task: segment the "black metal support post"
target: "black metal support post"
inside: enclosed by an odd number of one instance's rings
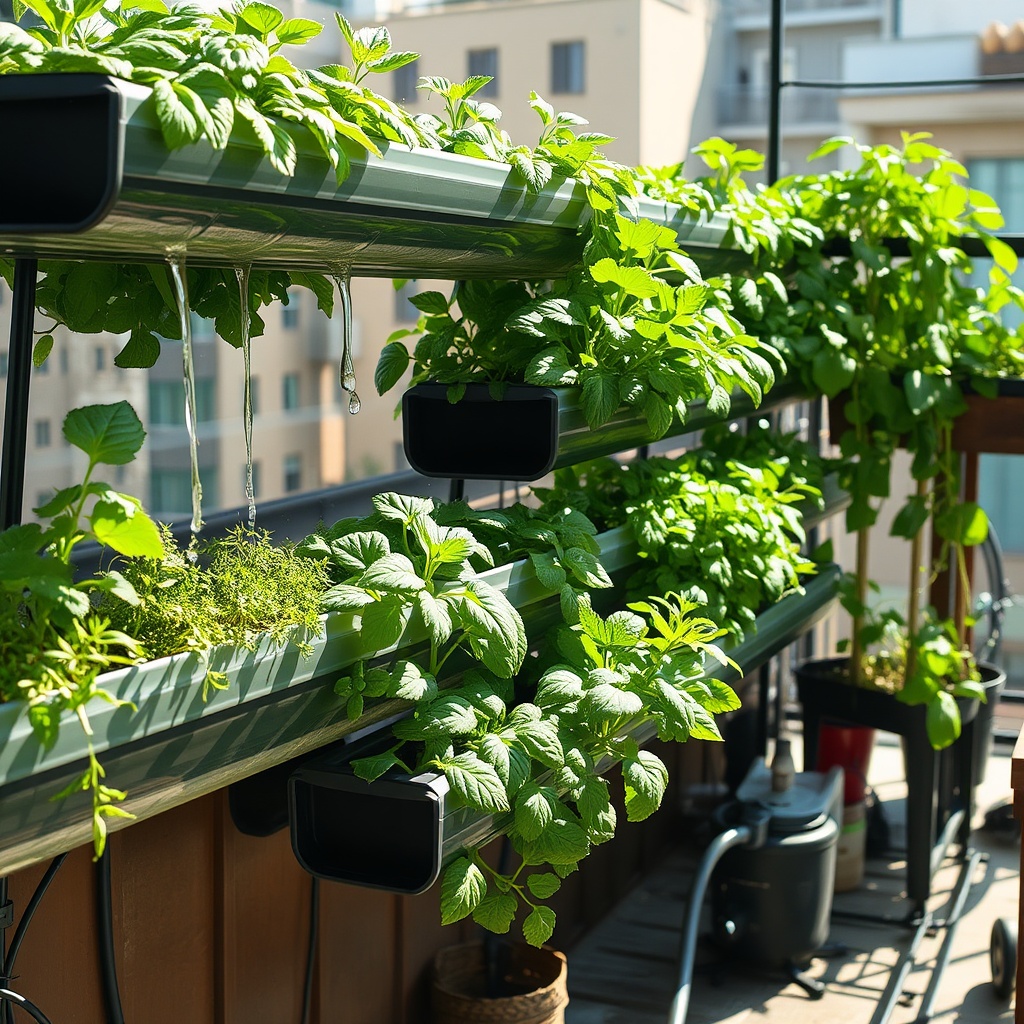
[[[20,523],[23,501],[33,337],[37,260],[26,257],[15,261],[14,293],[7,380],[5,417],[0,455],[0,530]]]
[[[781,125],[782,56],[784,27],[784,0],[772,0],[770,36],[769,71],[769,114],[766,167],[768,183],[772,184],[779,179],[781,145],[780,129]]]

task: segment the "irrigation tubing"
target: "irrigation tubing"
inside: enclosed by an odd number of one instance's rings
[[[100,970],[104,1005],[108,1024],[125,1024],[117,976],[113,930],[111,867],[109,843],[95,865],[96,895],[96,912],[99,937]]]
[[[304,986],[301,1024],[309,1024],[311,1018],[313,987],[315,967],[315,956],[318,938],[319,920],[319,895],[320,881],[318,877],[311,876],[312,883],[311,888],[309,934],[306,973]]]

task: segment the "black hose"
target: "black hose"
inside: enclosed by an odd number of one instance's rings
[[[17,1005],[40,1024],[51,1024],[50,1020],[29,1000],[17,993],[5,988],[0,988],[0,998],[4,1003],[5,1011],[13,1005]]]
[[[95,864],[96,894],[96,912],[99,941],[100,971],[106,1019],[110,1024],[124,1024],[125,1020],[121,1002],[117,977],[113,928],[110,849],[109,844]]]
[[[29,926],[43,897],[66,858],[67,853],[59,855],[53,859],[37,885],[15,930],[10,946],[7,951],[2,972],[4,979],[9,981],[14,975],[15,964]],[[0,990],[0,1000],[3,1000],[2,1017],[4,1024],[14,1024],[13,1005],[21,1005],[30,1013],[39,1011],[23,997],[11,992],[11,998],[2,994],[8,990]],[[7,903],[7,878],[0,880],[0,903]],[[35,1017],[42,1020],[46,1017]],[[32,1005],[32,1011],[27,1007]]]
[[[308,951],[301,1020],[303,1024],[309,1024],[312,1010],[312,999],[319,920],[319,878],[312,876]]]

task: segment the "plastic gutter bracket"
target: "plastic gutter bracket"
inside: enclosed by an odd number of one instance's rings
[[[538,194],[529,194],[509,165],[382,142],[382,160],[345,141],[352,171],[342,185],[311,134],[300,126],[289,126],[297,148],[296,172],[288,178],[271,166],[253,135],[240,127],[222,152],[203,141],[169,152],[164,144],[148,88],[97,74],[0,75],[0,118],[4,122],[8,156],[0,165],[0,191],[20,198],[0,213],[0,254],[49,258],[161,262],[170,250],[184,253],[190,265],[270,267],[322,272],[341,265],[360,276],[449,278],[490,277],[550,278],[563,275],[578,262],[583,244],[578,229],[589,215],[583,185],[571,179],[555,179]],[[729,220],[721,215],[696,217],[677,206],[641,199],[640,214],[673,228],[691,257],[720,269],[730,264],[750,265],[746,253],[724,249]],[[68,150],[76,153],[74,173],[65,157]]]
[[[483,813],[452,800],[447,782],[442,773],[426,772],[412,776],[392,771],[370,784],[356,776],[351,766],[352,753],[342,750],[311,759],[292,774],[289,783],[289,809],[293,851],[304,869],[323,879],[411,894],[427,890],[446,866],[467,848],[481,846],[509,829],[512,815]],[[825,615],[838,593],[839,566],[827,564],[806,584],[804,593],[788,596],[758,617],[758,632],[728,652],[748,672],[796,639]],[[657,730],[651,722],[629,732],[640,744],[652,740]],[[715,664],[711,674],[720,679],[735,678],[735,671]],[[607,770],[609,761],[597,764],[597,771]]]
[[[492,398],[487,384],[469,383],[462,398],[455,403],[448,402],[446,384],[424,382],[406,391],[402,400],[403,441],[407,461],[418,472],[429,477],[534,481],[557,469],[651,443],[655,440],[644,416],[624,406],[606,424],[591,430],[580,406],[578,389],[517,385],[507,386],[501,399]],[[805,397],[797,385],[782,382],[770,391],[758,408],[745,392],[734,393],[728,418],[710,414],[703,402],[693,402],[685,422],[674,421],[665,439],[693,433],[724,420],[767,413]]]

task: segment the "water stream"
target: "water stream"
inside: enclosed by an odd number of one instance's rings
[[[249,266],[235,268],[235,274],[239,285],[241,346],[243,357],[244,374],[243,423],[246,453],[245,494],[248,506],[248,524],[250,531],[255,528],[256,518],[256,507],[253,476],[253,450],[252,446],[253,414],[251,383],[251,350],[249,298]]]
[[[351,351],[352,339],[352,306],[349,270],[332,272],[332,276],[338,290],[343,320],[342,329],[342,358],[339,373],[339,379],[342,389],[349,395],[348,410],[350,414],[355,415],[360,411],[361,403],[356,390],[357,383],[354,371]]]
[[[195,561],[196,556],[195,547],[198,535],[202,528],[202,488],[199,469],[196,406],[196,396],[194,358],[192,343],[191,318],[184,261],[181,255],[169,254],[167,258],[174,286],[182,334],[183,379],[185,395],[185,424],[188,435],[191,471],[191,495],[192,511],[191,530],[193,539],[188,556]]]

